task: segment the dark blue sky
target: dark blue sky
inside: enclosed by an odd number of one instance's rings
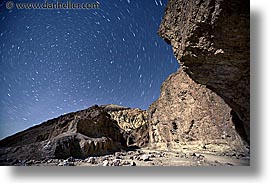
[[[175,71],[178,65],[173,55],[171,47],[167,44],[156,34],[168,0],[106,0],[100,1],[100,8],[87,10],[16,10],[8,11],[5,6],[5,1],[1,4],[0,11],[0,95],[0,138],[10,135],[21,130],[62,114],[86,108],[95,104],[114,104],[145,109],[158,98],[161,84],[169,75]],[[23,2],[32,2],[28,0]]]

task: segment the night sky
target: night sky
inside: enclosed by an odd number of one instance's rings
[[[171,47],[156,34],[168,0],[101,0],[99,9],[79,10],[7,10],[5,6],[6,0],[0,4],[0,110],[0,138],[2,138],[47,120],[69,112],[80,110],[96,104],[115,104],[135,108],[147,109],[149,105],[159,97],[161,83],[172,73],[177,70],[178,64],[173,55]],[[95,2],[86,0],[80,2]],[[31,0],[27,0],[23,2],[32,2]]]

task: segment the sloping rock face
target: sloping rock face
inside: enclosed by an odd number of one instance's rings
[[[148,111],[150,120],[149,130],[150,140],[150,146],[159,149],[189,149],[206,150],[218,152],[227,152],[232,151],[245,152],[246,150],[240,136],[236,132],[234,123],[232,121],[231,109],[224,101],[224,100],[215,93],[204,86],[195,82],[180,68],[177,72],[169,76],[167,80],[162,85],[160,98],[151,105]]]
[[[74,113],[70,113],[48,121],[6,138],[0,141],[0,160],[15,159],[36,159],[38,160],[52,158],[67,158],[71,156],[81,158],[89,156],[102,155],[118,151],[126,147],[126,141],[123,130],[121,130],[116,121],[111,119],[110,115],[101,108],[96,105],[85,110],[79,111]]]
[[[117,122],[121,129],[125,130],[125,137],[127,140],[127,146],[136,146],[140,147],[148,145],[149,140],[148,121],[148,115],[147,111],[136,108],[133,109],[120,106],[112,104],[108,105],[105,105],[101,106],[111,117],[113,120],[117,121]]]
[[[249,142],[250,129],[249,104],[250,90],[249,92],[250,58],[250,31],[249,26],[250,12],[248,0],[241,1],[237,0],[169,0],[162,23],[161,23],[158,34],[168,43],[171,44],[175,55],[178,61],[184,70],[192,79],[198,83],[203,84],[223,98],[228,105],[232,108],[234,117],[233,122],[235,123],[237,130],[245,141]]]
[[[123,130],[128,131],[136,129],[147,123],[148,119],[148,116],[147,111],[136,108],[135,109],[127,108],[106,108],[105,106],[104,110],[110,114],[111,118],[118,122],[118,124]]]

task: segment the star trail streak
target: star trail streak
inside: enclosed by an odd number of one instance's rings
[[[108,104],[112,103],[129,107],[147,109],[150,104],[158,98],[161,84],[178,66],[171,49],[157,34],[167,0],[150,0],[146,1],[134,0],[107,0],[99,1],[100,9],[78,10],[67,10],[63,9],[47,10],[7,10],[5,6],[6,0],[0,4],[0,79],[1,86],[0,91],[0,138],[7,136],[51,118],[70,112],[86,108],[95,104]]]

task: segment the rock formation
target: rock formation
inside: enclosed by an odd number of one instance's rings
[[[112,120],[108,113],[98,106],[94,106],[84,110],[67,114],[48,121],[6,138],[0,141],[0,160],[12,158],[25,159],[37,159],[60,158],[66,158],[71,156],[76,157],[85,157],[93,155],[102,155],[121,150],[126,147],[126,141],[123,134],[123,130],[121,130],[116,121]]]
[[[69,157],[80,158],[84,158],[90,156],[96,156],[108,154],[118,151],[126,150],[130,147],[136,146],[140,147],[148,144],[149,135],[148,130],[147,112],[140,109],[133,109],[111,104],[111,105],[96,106],[96,105],[84,110],[67,114],[40,124],[6,138],[0,141],[0,161],[5,161],[8,159],[15,159],[22,160],[27,159],[38,160],[54,158],[58,158],[65,159]]]
[[[250,129],[249,106],[249,101],[250,93],[249,89],[250,61],[250,31],[249,26],[250,12],[248,0],[241,1],[237,0],[222,0],[218,1],[214,0],[169,0],[162,23],[161,24],[158,33],[167,43],[171,44],[175,55],[183,70],[196,82],[204,85],[219,95],[232,108],[233,122],[235,123],[236,129],[245,141],[249,142]]]
[[[148,120],[148,115],[147,111],[136,108],[134,109],[124,107],[111,104],[113,105],[105,105],[101,106],[111,117],[113,120],[117,121],[117,122],[121,129],[125,131],[124,135],[127,140],[127,146],[133,146],[142,147],[148,145],[149,141]]]
[[[123,130],[128,131],[133,130],[139,128],[143,125],[148,121],[148,115],[146,111],[137,108],[133,109],[115,105],[111,104],[113,105],[105,105],[101,106],[104,110],[110,114],[111,118],[118,122],[118,124]]]
[[[205,86],[194,82],[181,68],[177,72],[169,76],[167,80],[162,85],[161,90],[161,94],[158,100],[153,103],[148,110],[150,122],[149,126],[150,146],[159,149],[171,149],[169,150],[182,149],[205,150],[219,152],[236,151],[241,152],[245,152],[244,144],[235,129],[235,125],[232,121],[231,108],[226,104],[222,98]]]

